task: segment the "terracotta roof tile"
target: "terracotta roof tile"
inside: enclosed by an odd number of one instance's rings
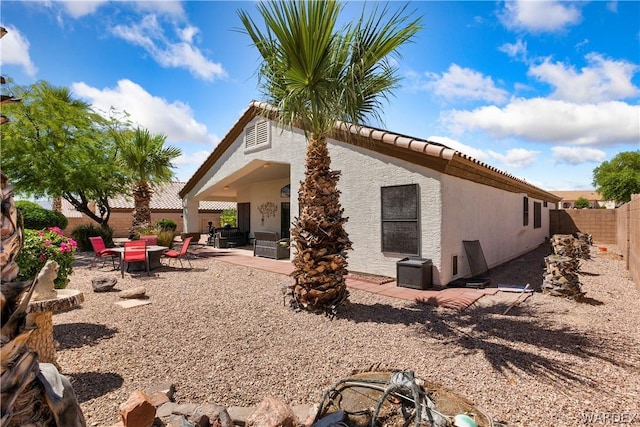
[[[154,190],[152,197],[150,207],[153,210],[182,210],[182,202],[178,193],[185,183],[181,182],[172,182],[162,185]],[[220,211],[226,209],[236,209],[236,202],[208,201],[202,201],[199,205],[199,210]],[[133,198],[122,195],[110,200],[110,207],[113,209],[133,209],[134,205]],[[80,216],[80,213],[75,210],[67,201],[63,199],[62,204],[62,211],[65,216],[70,217]]]

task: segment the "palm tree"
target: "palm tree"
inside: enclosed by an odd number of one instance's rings
[[[420,28],[419,19],[412,20],[405,12],[406,6],[391,15],[386,7],[378,14],[377,6],[370,17],[366,19],[364,9],[359,19],[342,28],[338,28],[338,19],[343,6],[335,1],[263,1],[256,6],[267,28],[263,31],[245,11],[237,12],[245,29],[240,30],[249,35],[263,59],[259,74],[261,88],[267,103],[276,108],[264,112],[284,125],[302,127],[307,138],[305,178],[299,190],[300,216],[294,219],[291,242],[295,250],[294,265],[293,305],[300,308],[335,313],[336,308],[348,297],[345,281],[347,270],[347,251],[351,249],[351,242],[344,228],[345,222],[337,188],[339,172],[331,170],[327,139],[335,131],[337,122],[364,123],[367,118],[380,119],[379,110],[399,81],[393,61],[402,45],[411,40]]]
[[[118,150],[118,158],[125,170],[129,171],[131,180],[133,184],[134,209],[132,226],[133,230],[141,226],[149,225],[151,221],[150,201],[153,193],[153,187],[159,184],[168,182],[174,177],[172,160],[181,155],[181,149],[171,146],[164,147],[166,136],[161,134],[151,135],[149,131],[138,127],[133,132],[129,131],[114,132],[114,137]]]

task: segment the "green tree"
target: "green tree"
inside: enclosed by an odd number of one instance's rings
[[[331,170],[327,140],[336,130],[337,121],[356,124],[364,123],[367,118],[380,119],[381,106],[399,82],[394,60],[398,58],[398,49],[412,38],[420,28],[419,21],[405,14],[406,7],[391,14],[386,7],[379,14],[377,6],[367,19],[364,8],[359,19],[341,28],[337,25],[343,6],[337,1],[305,1],[281,1],[259,2],[257,7],[266,29],[261,29],[245,11],[238,12],[243,25],[242,32],[248,34],[263,60],[259,73],[260,86],[267,102],[273,106],[263,112],[281,123],[303,128],[307,139],[304,180],[299,191],[300,215],[293,220],[292,243],[294,249],[294,305],[304,309],[332,311],[348,297],[345,281],[347,270],[347,251],[351,249],[351,242],[344,228],[345,222],[337,188],[339,172]]]
[[[181,155],[181,150],[172,146],[164,146],[167,136],[160,134],[153,135],[147,130],[139,127],[132,131],[128,130],[118,131],[113,133],[118,151],[117,157],[122,169],[128,171],[128,177],[134,200],[134,209],[132,225],[133,230],[139,227],[151,225],[151,217],[150,202],[153,192],[153,188],[159,184],[168,182],[174,177],[172,161]]]
[[[589,200],[582,196],[581,196],[575,201],[574,206],[574,207],[578,209],[589,208],[591,207],[591,202],[590,204]]]
[[[593,184],[605,200],[611,200],[620,203],[630,202],[632,194],[640,194],[640,150],[636,151],[624,152],[619,153],[609,161],[605,161],[593,170]]]
[[[87,103],[73,97],[68,88],[51,86],[47,81],[40,81],[27,87],[12,85],[11,90],[15,97],[22,99],[20,103],[3,105],[3,112],[11,121],[2,128],[2,168],[15,187],[17,193],[37,197],[63,197],[79,211],[104,227],[108,224],[110,213],[109,198],[124,191],[125,176],[114,166],[115,148],[108,131],[111,123],[93,111]],[[91,209],[91,202],[97,203],[98,211]]]

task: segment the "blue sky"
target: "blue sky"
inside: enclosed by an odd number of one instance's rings
[[[479,1],[410,2],[408,9],[421,16],[424,28],[410,45],[403,47],[398,65],[402,81],[382,114],[384,123],[366,123],[399,133],[440,142],[546,190],[576,190],[592,188],[592,169],[620,152],[640,149],[640,1],[534,1],[483,2]],[[10,32],[0,41],[1,74],[13,78],[17,84],[26,85],[42,80],[72,89],[74,95],[91,103],[98,110],[106,111],[111,107],[129,112],[131,120],[155,133],[166,134],[168,143],[180,148],[184,155],[176,162],[178,179],[186,182],[254,99],[262,99],[257,84],[258,55],[247,35],[237,31],[241,25],[236,11],[242,8],[257,18],[255,2],[217,1],[144,1],[1,1],[0,24]],[[365,2],[346,2],[344,20],[358,16]],[[406,3],[392,2],[390,8],[398,8]]]

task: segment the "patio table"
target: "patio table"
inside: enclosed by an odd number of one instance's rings
[[[161,267],[161,257],[164,252],[169,249],[168,247],[156,245],[150,245],[146,247],[149,263],[149,270]],[[144,271],[145,267],[144,262],[130,262],[128,268],[134,271]],[[116,247],[109,249],[120,254],[121,261],[124,251],[124,247]]]

